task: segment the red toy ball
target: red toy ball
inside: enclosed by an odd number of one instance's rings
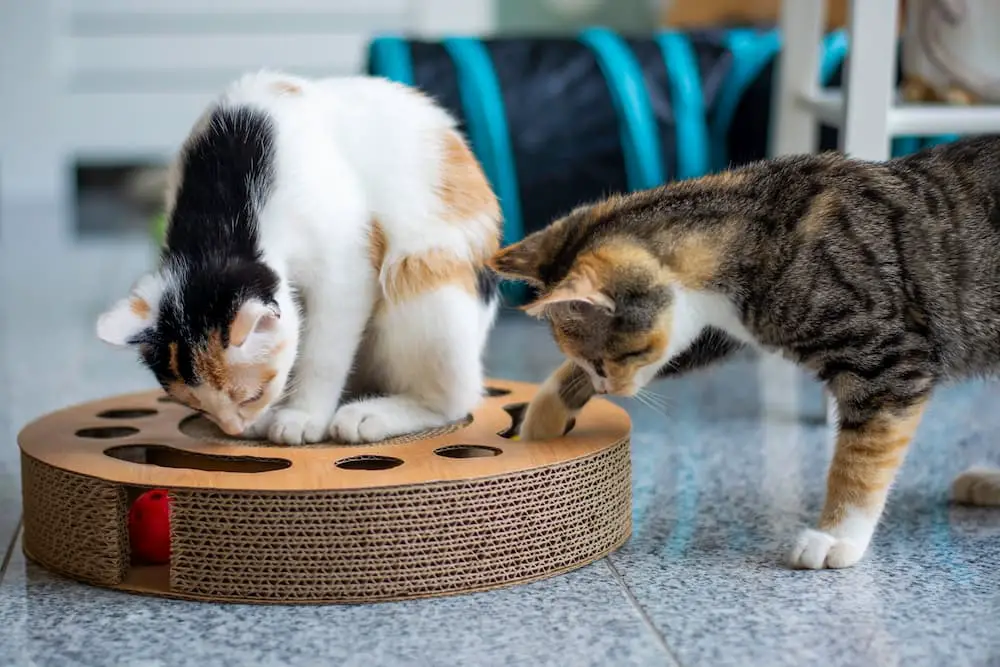
[[[131,551],[136,560],[148,564],[167,564],[170,559],[170,498],[166,489],[153,489],[144,493],[135,500],[130,509],[128,522]]]

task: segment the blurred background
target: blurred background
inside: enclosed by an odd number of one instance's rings
[[[204,105],[239,73],[263,67],[282,68],[311,77],[371,72],[419,85],[459,115],[491,177],[502,192],[514,234],[540,226],[575,204],[610,192],[681,176],[692,176],[727,162],[758,158],[765,152],[779,0],[168,0],[2,0],[0,17],[0,203],[6,219],[0,221],[0,239],[25,205],[45,203],[61,213],[33,220],[34,232],[63,240],[154,234],[162,190],[162,169]],[[614,88],[615,46],[624,43],[627,58],[645,82],[645,120],[655,167],[623,146]],[[503,148],[485,146],[490,123],[470,118],[469,104],[490,105],[490,79],[495,77],[507,139]],[[827,24],[831,33],[843,25],[846,2],[830,2]],[[450,48],[448,36],[474,37],[473,50]],[[483,51],[490,74],[462,64]],[[843,45],[827,64],[826,79],[836,79]],[[610,32],[588,45],[583,37],[592,25]],[[666,45],[656,40],[665,31],[677,31],[681,42]],[[760,43],[750,45],[740,28],[752,28]]]

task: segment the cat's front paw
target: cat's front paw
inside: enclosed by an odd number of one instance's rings
[[[565,409],[560,400],[545,400],[546,396],[532,402],[526,410],[523,421],[517,431],[521,440],[543,441],[561,437],[565,434],[572,416]]]
[[[812,529],[807,529],[800,534],[790,556],[790,565],[797,569],[821,569],[828,568],[833,569],[850,567],[856,564],[864,555],[867,545],[861,544],[855,540],[835,537],[828,533]]]
[[[381,441],[392,437],[442,425],[446,423],[442,416],[433,414],[406,401],[393,396],[359,401],[342,406],[337,412],[330,427],[330,434],[336,441],[354,443],[367,443]]]
[[[300,444],[320,442],[326,439],[329,420],[326,414],[318,414],[294,408],[281,408],[276,411],[267,432],[268,439],[272,442],[279,444],[300,445]]]
[[[399,433],[399,428],[394,423],[393,416],[380,406],[370,404],[364,401],[348,404],[340,408],[334,417],[330,430],[331,435],[336,441],[355,443],[376,442],[390,437]]]

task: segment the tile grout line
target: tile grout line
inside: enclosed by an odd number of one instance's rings
[[[674,665],[681,667],[681,663],[670,647],[666,639],[661,632],[655,625],[643,606],[639,602],[619,571],[613,563],[610,558],[606,556],[604,560],[613,577],[616,581],[623,591],[629,603],[640,617],[643,623],[653,635],[657,642],[670,658]]]
[[[0,563],[0,583],[2,583],[10,562],[12,559],[13,553],[21,533],[23,521],[23,517],[19,516],[11,541],[6,550],[3,559]]]

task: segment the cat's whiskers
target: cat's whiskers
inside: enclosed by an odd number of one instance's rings
[[[659,414],[666,417],[670,407],[669,403],[665,397],[643,388],[638,391],[633,397],[639,402],[650,409]]]
[[[641,393],[638,393],[632,397],[637,400],[641,404],[660,415],[667,416],[665,410],[661,407],[651,402],[649,398]]]
[[[646,388],[642,388],[639,393],[640,393],[666,408],[672,407],[672,401],[667,396]]]

